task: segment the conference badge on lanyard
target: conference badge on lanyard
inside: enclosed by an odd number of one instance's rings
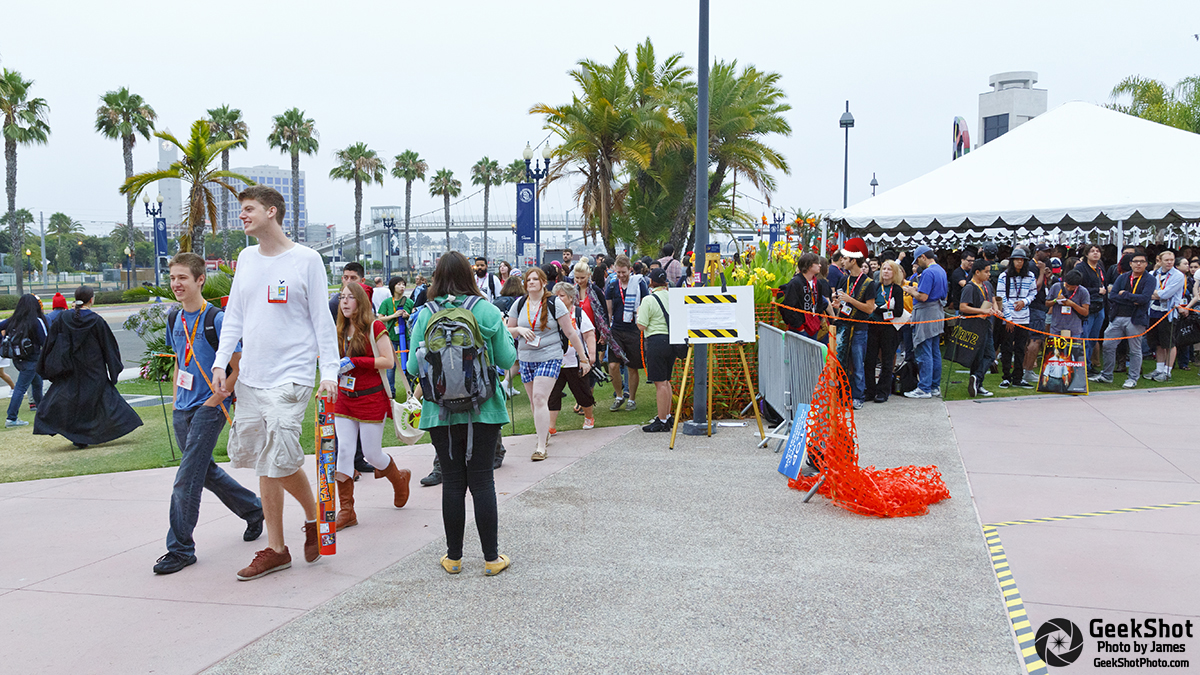
[[[288,296],[288,287],[282,279],[278,284],[268,286],[268,303],[274,303],[283,304],[287,302]]]

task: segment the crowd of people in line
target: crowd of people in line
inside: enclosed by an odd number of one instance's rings
[[[942,337],[947,319],[956,318],[982,337],[969,371],[967,389],[968,397],[991,397],[984,380],[994,373],[998,388],[1036,388],[1039,380],[1038,361],[1048,337],[1068,335],[1075,340],[1091,382],[1113,383],[1114,373],[1125,373],[1124,389],[1135,388],[1140,379],[1167,382],[1175,369],[1189,370],[1200,330],[1193,312],[1200,298],[1200,249],[1132,245],[1121,248],[1090,243],[1078,248],[1034,242],[1002,249],[990,241],[976,247],[939,251],[920,245],[910,253],[889,248],[872,257],[862,238],[851,238],[827,260],[809,252],[798,257],[796,275],[779,289],[781,317],[790,330],[820,341],[832,341],[849,382],[855,410],[868,401],[884,404],[894,392],[918,399],[942,396]],[[1156,368],[1143,374],[1143,358],[1153,358]]]

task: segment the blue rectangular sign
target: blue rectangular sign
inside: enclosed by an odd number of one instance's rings
[[[779,240],[780,230],[780,223],[772,222],[769,226],[769,245],[773,248],[775,243]]]
[[[164,257],[169,255],[167,230],[166,229],[166,218],[154,218],[155,248],[155,253],[156,257]]]
[[[790,433],[777,471],[789,478],[795,480],[799,475],[807,438],[807,420],[810,408],[810,404],[798,404],[794,415]]]
[[[720,253],[721,247],[720,243],[710,243],[706,245],[706,253]]]
[[[536,241],[535,222],[535,183],[517,183],[516,223],[516,241],[519,251],[524,244],[532,244]]]

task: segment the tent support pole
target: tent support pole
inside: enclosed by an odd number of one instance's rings
[[[823,219],[822,221],[821,236],[821,250],[819,254],[820,257],[827,257],[827,249],[828,221]]]
[[[1118,253],[1124,249],[1124,243],[1123,220],[1117,220],[1117,247]]]

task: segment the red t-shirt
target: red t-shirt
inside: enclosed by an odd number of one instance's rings
[[[390,407],[386,391],[381,390],[364,396],[352,397],[345,395],[348,391],[359,392],[382,386],[383,383],[378,371],[369,367],[357,366],[352,370],[339,378],[338,396],[335,403],[335,414],[360,421],[378,423],[384,421],[390,414]],[[373,323],[373,332],[375,340],[382,334],[386,334],[386,328],[383,322],[378,320]],[[364,356],[374,356],[374,351],[369,350],[366,354],[346,354],[346,344],[339,345],[341,356],[359,357]],[[343,385],[348,382],[348,378],[353,378],[353,389],[348,389]]]

